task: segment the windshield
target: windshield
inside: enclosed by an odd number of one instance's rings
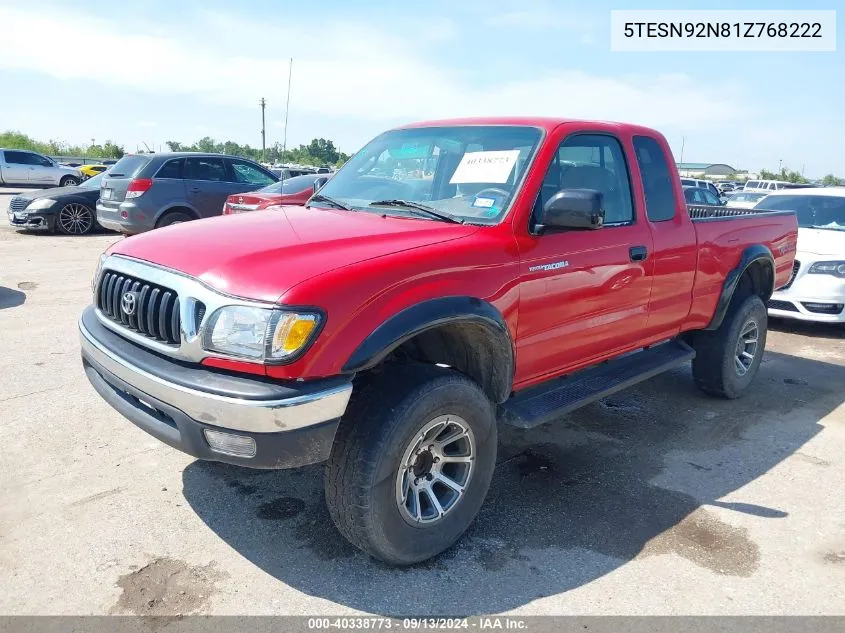
[[[415,202],[457,219],[480,224],[495,224],[504,216],[524,176],[541,136],[539,129],[522,126],[455,126],[414,128],[388,131],[375,139],[356,154],[321,190],[320,194],[353,209],[395,215],[423,217],[420,213],[401,205],[370,206],[380,201],[402,201]],[[324,204],[317,199],[313,204]]]
[[[102,180],[103,174],[108,172],[102,172],[82,182],[79,186],[83,188],[100,188],[100,181]]]
[[[303,175],[292,177],[285,180],[274,183],[258,191],[263,193],[286,194],[299,193],[313,187],[314,181],[319,177],[325,177],[324,175],[316,174]]]
[[[772,195],[759,202],[755,207],[768,210],[791,210],[796,212],[799,227],[845,231],[845,196],[803,195]]]

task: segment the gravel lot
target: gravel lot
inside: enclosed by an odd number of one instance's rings
[[[16,233],[5,223],[9,189],[0,189],[0,558],[0,614],[206,613],[221,614],[490,614],[845,614],[845,329],[776,323],[752,394],[733,403],[711,399],[695,391],[688,368],[678,369],[551,425],[525,433],[502,430],[500,460],[487,504],[469,534],[453,549],[424,566],[400,571],[375,563],[346,544],[331,525],[323,505],[320,467],[262,473],[193,460],[147,436],[107,406],[86,382],[79,359],[76,319],[90,299],[90,279],[98,254],[118,237],[112,234],[72,237]]]

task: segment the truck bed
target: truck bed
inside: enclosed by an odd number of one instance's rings
[[[797,239],[797,221],[793,211],[773,211],[757,209],[725,208],[721,206],[699,205],[688,205],[688,211],[695,229],[698,254],[698,262],[692,294],[692,307],[686,329],[696,329],[706,327],[714,313],[726,276],[739,264],[745,249],[748,245],[762,245],[772,254],[775,266],[774,289],[787,283],[792,273],[792,265]]]

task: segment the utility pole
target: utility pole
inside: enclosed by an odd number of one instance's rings
[[[683,159],[685,143],[685,136],[682,136],[682,146],[680,156],[680,163],[683,164]]]
[[[289,79],[288,84],[286,105],[285,112],[284,137],[283,142],[283,152],[287,151],[286,150],[287,133],[288,123],[288,117],[290,97],[290,93],[292,72],[292,68],[293,58],[290,58],[289,67]]]
[[[779,159],[779,162],[778,173],[782,173],[782,159]]]
[[[266,102],[263,96],[260,101],[261,113],[262,125],[261,129],[262,143],[262,161],[266,162],[266,141],[265,118],[265,112]]]

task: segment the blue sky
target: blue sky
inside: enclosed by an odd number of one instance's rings
[[[683,137],[685,162],[723,162],[750,169],[777,168],[779,161],[814,178],[832,172],[845,177],[845,53],[830,53],[610,53],[610,8],[630,8],[626,3],[507,0],[354,3],[324,0],[317,3],[283,0],[139,0],[123,3],[0,0],[4,52],[0,57],[0,129],[17,129],[38,138],[80,143],[110,138],[133,150],[147,144],[156,148],[168,140],[193,141],[205,135],[260,146],[260,97],[266,97],[268,144],[282,140],[289,57],[294,58],[288,133],[288,146],[318,137],[333,138],[340,148],[350,153],[387,127],[415,120],[456,116],[530,114],[628,121],[654,126],[667,136],[679,160]],[[837,2],[725,2],[721,7],[737,9],[835,9]],[[700,2],[644,2],[641,8],[701,8]],[[837,30],[841,30],[844,10],[837,17]]]

